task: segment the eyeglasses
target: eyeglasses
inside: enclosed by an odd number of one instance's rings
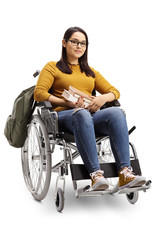
[[[84,48],[88,45],[87,44],[86,42],[81,42],[74,40],[64,40],[67,42],[71,42],[71,45],[74,46],[78,46],[80,44],[81,47]]]

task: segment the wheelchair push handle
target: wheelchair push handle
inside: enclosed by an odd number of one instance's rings
[[[34,78],[38,76],[40,74],[40,70],[37,70],[33,75]]]
[[[136,126],[133,126],[128,132],[129,136],[136,128]]]

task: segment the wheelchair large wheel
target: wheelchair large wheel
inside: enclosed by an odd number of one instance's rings
[[[22,158],[22,166],[24,178],[27,187],[35,199],[40,201],[40,200],[44,199],[48,191],[50,183],[51,175],[51,155],[49,139],[47,131],[43,121],[40,116],[36,115],[34,115],[28,127],[28,135],[24,145],[21,152]]]

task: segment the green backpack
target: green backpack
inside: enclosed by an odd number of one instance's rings
[[[5,135],[10,145],[18,148],[23,147],[25,141],[27,136],[27,126],[30,120],[34,110],[35,102],[33,96],[35,86],[33,86],[23,91],[22,91],[20,95],[15,99],[13,107],[12,114],[8,116],[4,131],[4,135]]]

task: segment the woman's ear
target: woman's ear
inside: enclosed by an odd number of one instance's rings
[[[65,47],[66,47],[66,42],[63,38],[62,42],[62,46]]]

